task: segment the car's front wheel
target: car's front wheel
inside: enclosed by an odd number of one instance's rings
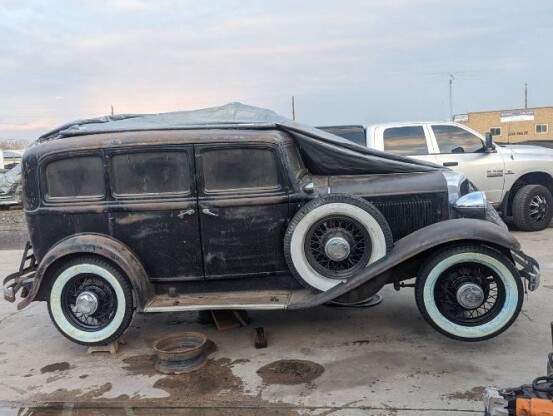
[[[539,231],[547,228],[550,224],[553,217],[553,197],[550,191],[545,187],[541,185],[526,185],[519,189],[515,195],[512,203],[513,221],[518,228],[525,231]]]
[[[83,256],[71,260],[65,263],[54,272],[48,299],[48,307],[51,318],[58,330],[66,337],[76,343],[87,346],[105,345],[119,338],[129,325],[133,315],[133,299],[131,286],[127,278],[115,267],[110,263],[100,258],[91,256]]]
[[[428,259],[418,275],[415,287],[417,305],[424,319],[439,332],[451,338],[463,341],[479,341],[491,338],[506,330],[516,319],[521,309],[523,298],[523,287],[521,279],[511,260],[498,251],[488,247],[476,245],[469,245],[449,248],[438,252]]]

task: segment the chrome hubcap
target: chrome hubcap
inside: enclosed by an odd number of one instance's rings
[[[97,296],[93,293],[89,291],[84,291],[77,296],[75,306],[75,312],[81,313],[86,315],[90,315],[96,312],[98,308],[98,300]]]
[[[541,221],[545,218],[548,208],[547,202],[546,198],[542,195],[538,194],[533,197],[530,203],[529,212],[530,210],[530,217],[537,222]]]
[[[343,260],[349,256],[350,252],[350,245],[346,239],[342,237],[335,236],[329,239],[326,243],[324,247],[325,253],[330,259],[335,261],[339,261]]]
[[[474,309],[479,307],[484,302],[485,296],[483,289],[477,284],[473,283],[463,283],[458,289],[456,295],[457,300],[459,304],[463,307],[467,309]]]

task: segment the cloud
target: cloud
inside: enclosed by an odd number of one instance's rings
[[[7,128],[0,123],[0,136],[32,137],[43,127],[47,130],[62,122],[108,113],[113,103],[116,112],[150,112],[197,108],[237,101],[266,106],[284,114],[290,114],[290,96],[296,95],[298,115],[306,122],[330,124],[343,122],[366,123],[380,120],[442,118],[448,115],[447,82],[431,73],[470,72],[470,77],[456,81],[454,106],[455,112],[509,107],[517,104],[520,97],[512,91],[527,81],[531,89],[531,105],[547,104],[553,92],[549,77],[553,54],[549,44],[553,31],[548,19],[553,9],[551,2],[541,0],[519,7],[514,3],[497,0],[487,2],[427,0],[416,3],[408,0],[378,1],[241,1],[222,0],[217,2],[120,0],[85,2],[54,0],[46,4],[37,0],[6,0],[0,3],[0,73],[3,81],[0,93],[0,122],[16,127]]]

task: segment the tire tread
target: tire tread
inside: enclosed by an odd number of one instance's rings
[[[548,227],[553,216],[553,197],[548,189],[542,185],[534,184],[526,185],[519,189],[515,195],[512,204],[513,221],[516,227],[524,231],[539,231]],[[545,226],[536,226],[529,217],[529,209],[528,205],[533,193],[537,192],[538,191],[546,195],[550,208],[548,212],[548,217],[544,222]]]

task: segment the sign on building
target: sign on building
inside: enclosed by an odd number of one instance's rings
[[[501,122],[507,122],[528,121],[534,121],[534,111],[528,110],[519,110],[517,111],[511,111],[501,112],[500,119]]]

